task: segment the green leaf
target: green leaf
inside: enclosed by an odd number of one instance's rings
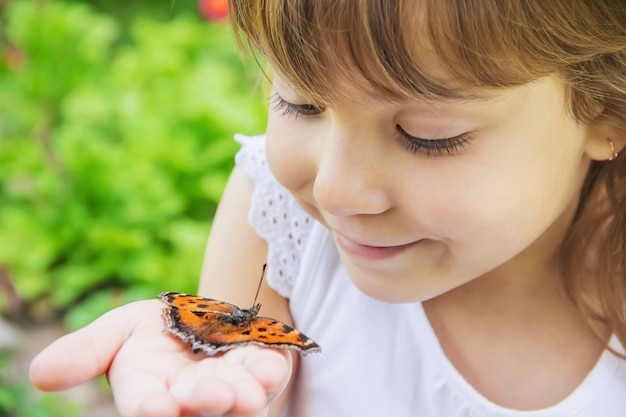
[[[118,301],[156,295],[162,289],[196,291],[205,243],[215,209],[226,183],[238,146],[231,137],[238,132],[257,134],[265,129],[266,99],[258,89],[259,71],[239,60],[227,26],[210,24],[188,14],[165,15],[151,3],[142,3],[155,13],[139,12],[139,3],[99,2],[99,10],[119,10],[118,16],[96,11],[83,2],[17,0],[6,5],[3,52],[14,58],[0,65],[0,115],[0,268],[7,270],[20,297],[27,303],[41,297],[51,300],[56,309],[83,317],[69,320],[78,323]],[[138,10],[129,16],[127,10]]]

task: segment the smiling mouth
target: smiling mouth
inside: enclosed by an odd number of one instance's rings
[[[418,243],[419,241],[393,246],[373,246],[359,243],[344,236],[334,232],[335,239],[338,245],[343,251],[352,256],[366,260],[375,261],[383,260],[391,258],[403,252],[410,247]]]

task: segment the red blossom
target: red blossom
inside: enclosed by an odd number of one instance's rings
[[[201,14],[205,19],[210,20],[222,20],[228,18],[228,0],[198,0],[198,7]]]

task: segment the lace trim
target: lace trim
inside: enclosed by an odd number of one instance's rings
[[[255,189],[252,196],[251,207],[248,218],[250,223],[255,229],[258,235],[268,243],[267,272],[266,278],[269,286],[275,290],[284,297],[290,298],[294,283],[299,272],[304,249],[313,221],[298,205],[287,190],[275,180],[266,161],[264,136],[248,137],[241,135],[236,135],[235,140],[243,145],[235,158],[236,163],[255,183]]]

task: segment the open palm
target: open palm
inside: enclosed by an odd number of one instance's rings
[[[102,374],[107,374],[119,414],[124,417],[144,416],[149,417],[187,417],[203,415],[227,415],[260,416],[265,415],[268,402],[284,389],[291,373],[291,354],[250,346],[235,349],[216,357],[207,357],[203,354],[194,354],[187,346],[163,331],[164,325],[161,315],[162,304],[156,300],[147,300],[126,305],[106,313],[88,326],[58,339],[41,352],[31,363],[30,376],[33,385],[44,391],[56,391],[70,388]]]

